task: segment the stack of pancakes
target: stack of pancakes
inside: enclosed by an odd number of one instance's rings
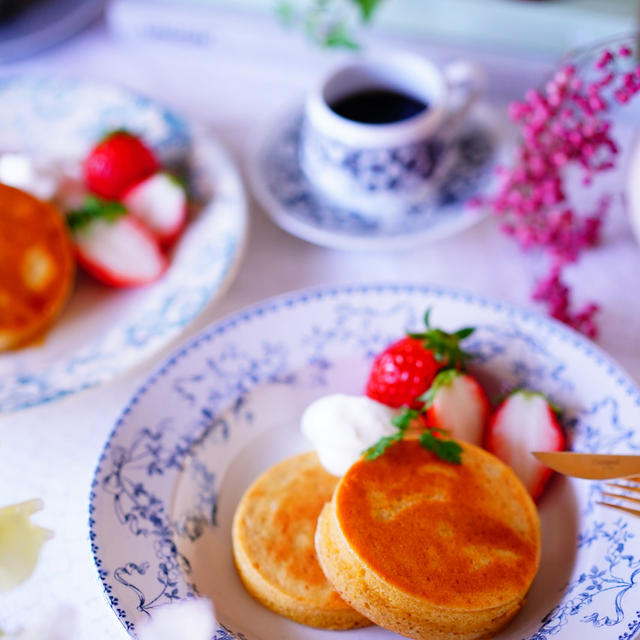
[[[240,576],[248,590],[266,606],[297,621],[326,628],[350,628],[322,624],[322,618],[306,619],[291,614],[291,604],[282,607],[284,601],[295,601],[303,609],[313,589],[295,578],[303,565],[316,579],[326,577],[326,589],[334,589],[359,617],[356,627],[365,619],[410,638],[436,640],[490,638],[510,622],[521,607],[538,568],[540,553],[540,528],[536,507],[515,473],[491,454],[464,442],[461,466],[444,462],[422,448],[415,439],[395,443],[384,455],[373,461],[360,460],[339,480],[330,475],[323,490],[328,496],[324,505],[321,492],[302,493],[305,479],[323,471],[313,453],[297,456],[271,469],[250,488],[237,509],[233,532],[234,552]],[[294,488],[281,473],[286,468],[300,485]],[[323,573],[315,573],[316,556]],[[266,517],[251,518],[248,512],[260,513]],[[295,554],[304,547],[304,558]],[[314,516],[321,512],[317,525]],[[320,602],[312,595],[314,606]]]
[[[75,267],[72,244],[63,216],[53,205],[44,202],[22,191],[0,183],[0,351],[23,346],[41,336],[62,310],[72,289]]]

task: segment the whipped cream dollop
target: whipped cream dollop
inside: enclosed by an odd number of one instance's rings
[[[320,398],[308,406],[301,417],[301,431],[313,444],[323,467],[330,473],[337,476],[343,475],[353,463],[360,459],[363,451],[378,441],[381,437],[394,434],[397,430],[391,421],[396,411],[365,396],[352,396],[344,394],[335,394]]]

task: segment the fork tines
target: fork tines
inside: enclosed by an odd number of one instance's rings
[[[640,494],[640,476],[634,476],[622,479],[616,482],[605,483],[605,486],[619,490],[625,493],[617,493],[605,491],[600,492],[602,495],[620,502],[620,504],[602,501],[597,502],[597,504],[619,510],[636,516],[640,516],[640,509],[632,505],[640,505],[640,498],[630,494]]]

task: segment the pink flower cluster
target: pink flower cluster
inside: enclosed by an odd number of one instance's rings
[[[571,311],[571,292],[563,277],[565,267],[577,261],[584,250],[594,246],[599,242],[602,223],[609,206],[609,198],[603,198],[594,211],[580,214],[569,196],[566,185],[567,174],[571,167],[581,168],[583,182],[588,185],[597,175],[614,167],[618,148],[611,135],[612,123],[610,109],[615,104],[625,104],[640,91],[640,67],[634,68],[631,63],[632,50],[627,46],[621,46],[615,51],[608,49],[601,52],[594,65],[584,69],[583,75],[575,65],[568,65],[559,70],[542,90],[531,90],[526,93],[524,101],[511,103],[508,116],[520,126],[522,139],[513,167],[500,169],[502,180],[497,194],[491,198],[490,206],[501,222],[502,231],[514,237],[524,249],[542,248],[549,257],[549,270],[547,275],[534,286],[533,298],[546,304],[548,313],[593,338],[598,333],[594,318],[598,305],[590,302],[578,311]]]

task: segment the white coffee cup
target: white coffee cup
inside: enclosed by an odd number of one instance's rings
[[[471,105],[481,92],[484,74],[476,64],[462,61],[450,63],[441,70],[433,63],[420,56],[407,53],[395,53],[390,55],[361,58],[333,70],[307,95],[300,144],[300,161],[302,169],[313,186],[337,205],[350,208],[377,220],[389,219],[428,197],[448,163],[448,144],[462,123]],[[336,102],[348,96],[372,89],[385,89],[402,94],[425,104],[426,108],[403,120],[379,124],[371,124],[343,117],[331,108]]]

